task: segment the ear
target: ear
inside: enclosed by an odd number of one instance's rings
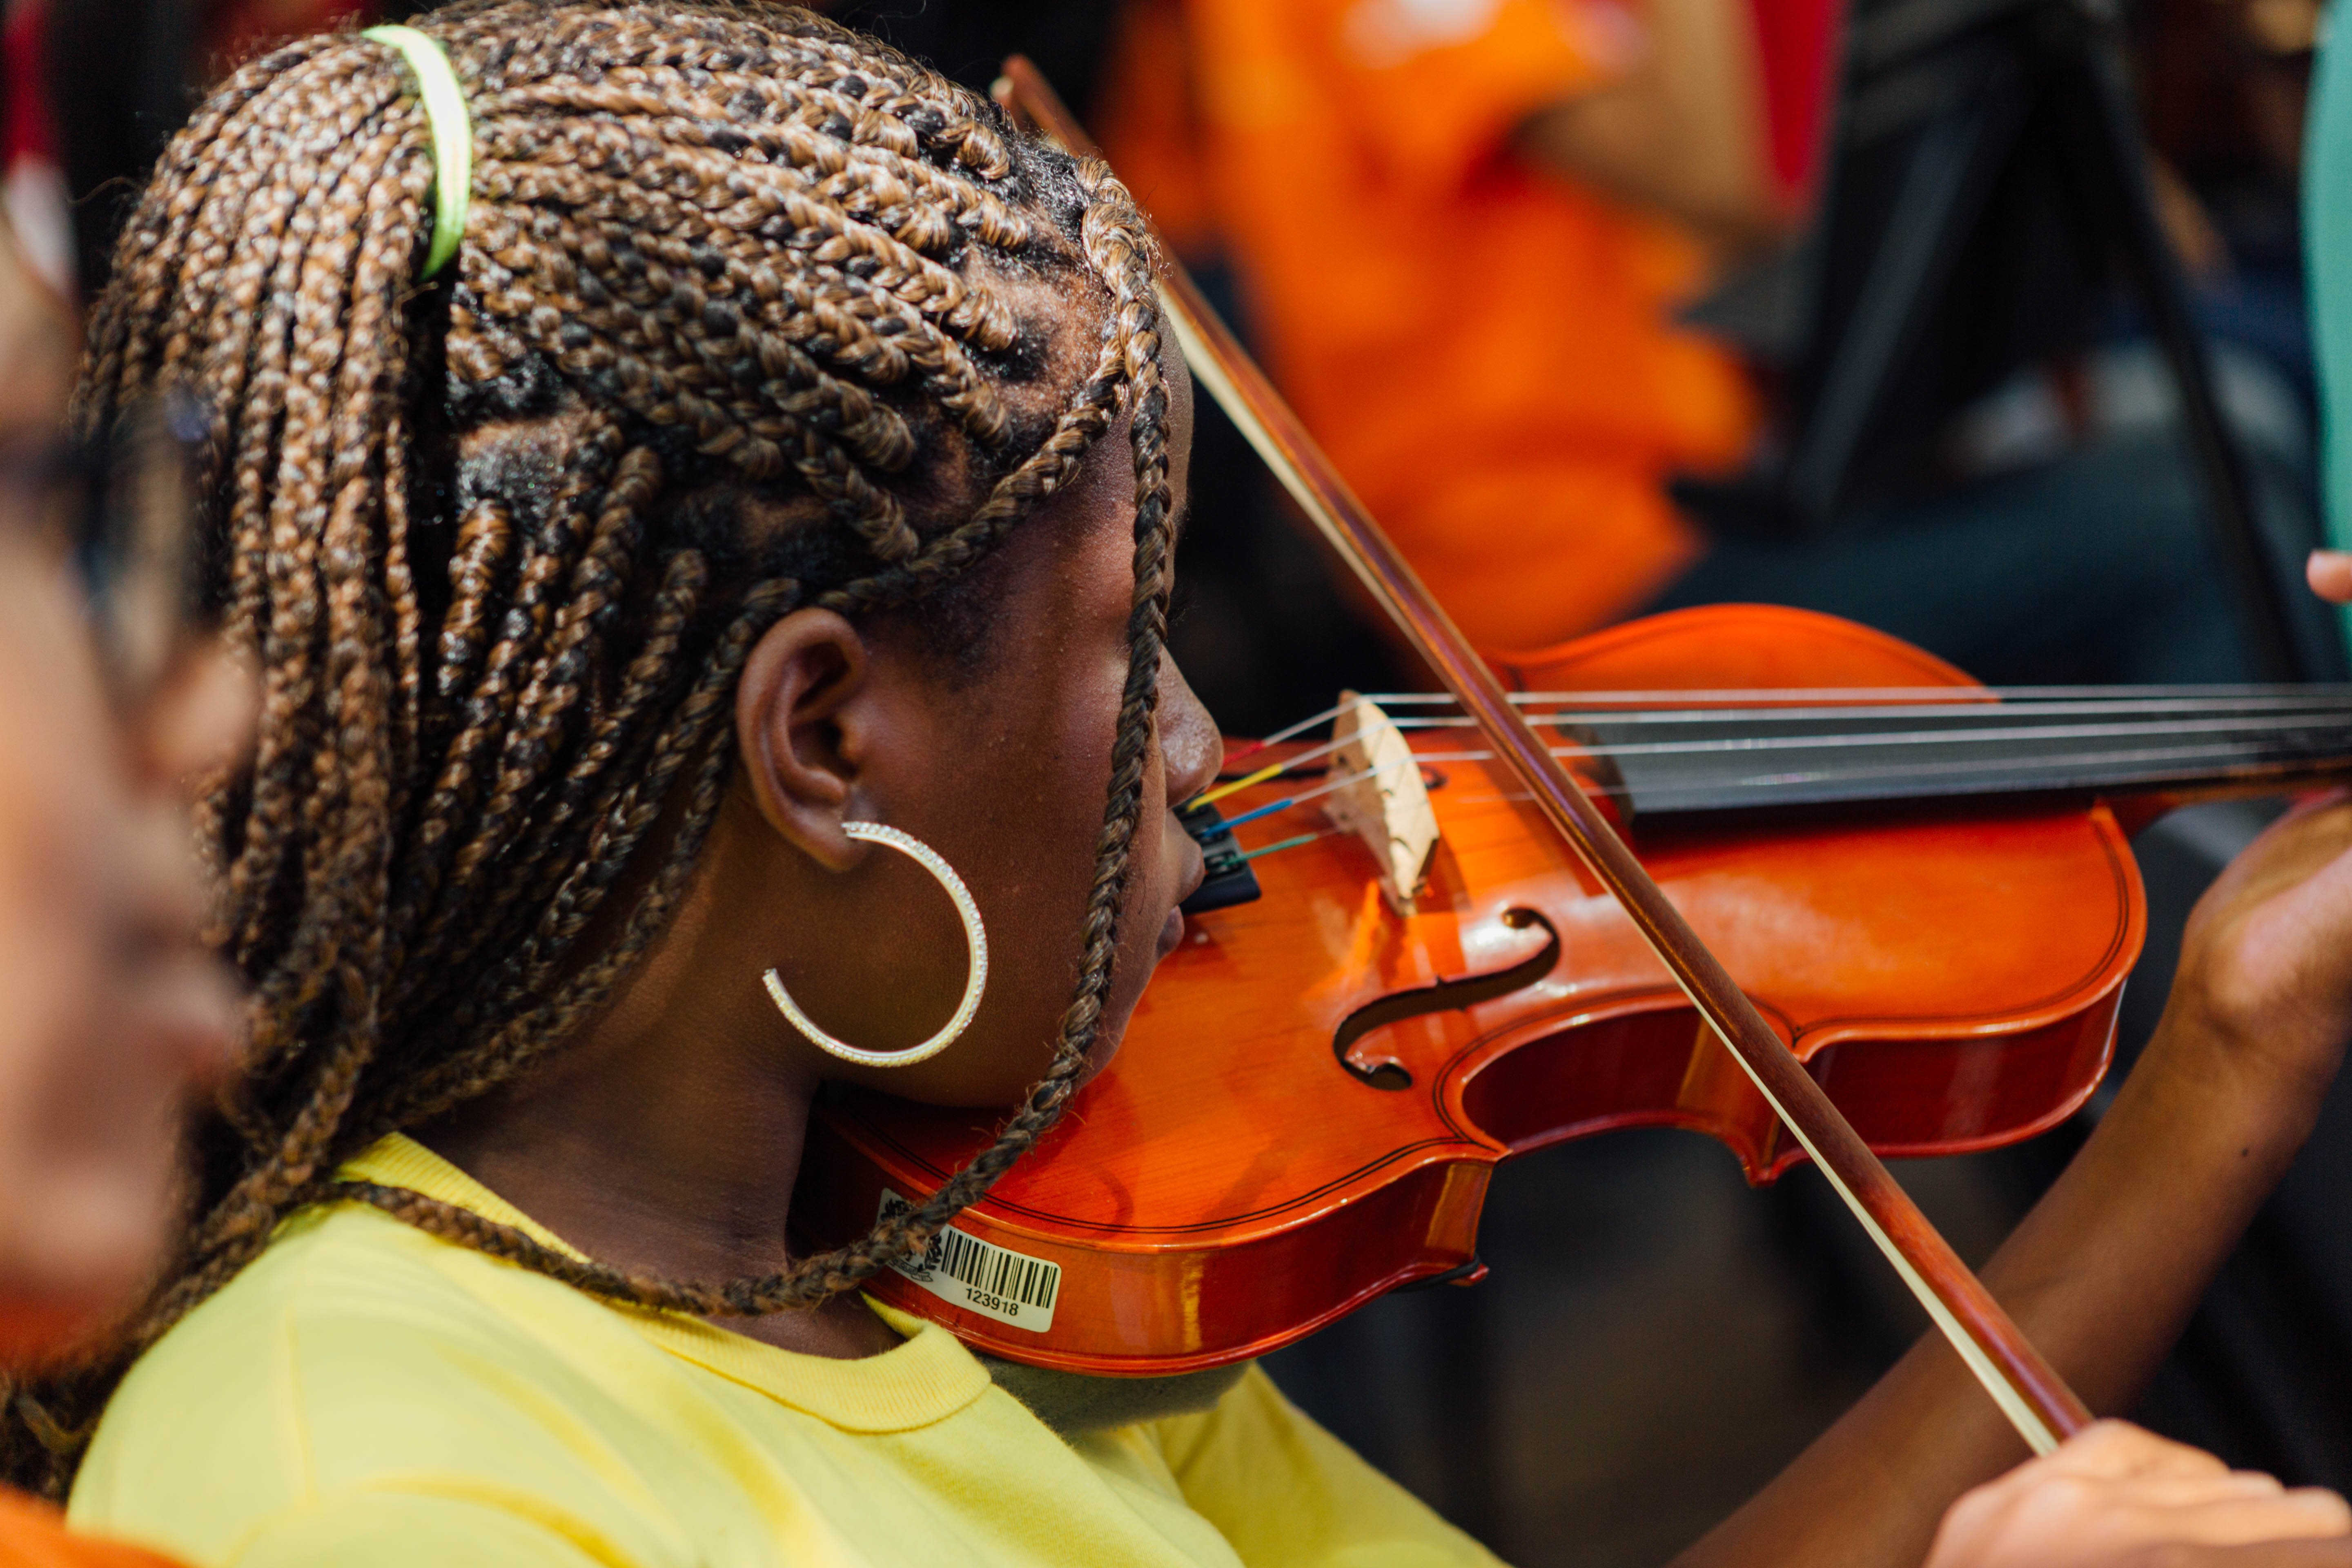
[[[867,686],[872,655],[860,633],[842,616],[813,607],[787,615],[764,634],[748,658],[738,689],[735,718],[740,755],[761,813],[779,835],[830,870],[846,870],[862,856],[844,830],[869,740],[853,710]]]

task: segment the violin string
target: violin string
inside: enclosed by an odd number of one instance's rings
[[[2017,742],[2115,742],[2143,735],[2171,740],[2186,734],[2272,735],[2352,721],[2352,688],[2251,687],[2210,689],[2011,688],[2011,691],[2054,697],[2043,705],[1955,701],[1873,706],[1874,717],[1993,720],[1989,709],[2008,708],[2000,717],[2027,722],[1957,724],[1948,728],[1801,735],[1750,735],[1699,741],[1623,741],[1550,748],[1556,757],[1593,759],[1833,752],[1906,745],[1982,746]],[[2243,757],[2243,747],[2224,745],[2166,746],[1963,759],[1923,768],[1903,764],[1808,769],[1721,781],[1737,788],[1950,774],[2011,768],[2027,770]],[[1535,722],[1558,724],[1585,721],[1618,728],[1706,722],[1781,722],[1854,717],[1853,703],[1824,709],[1722,708],[1530,714]],[[1188,805],[1207,805],[1298,769],[1340,748],[1334,739],[1198,795]],[[1229,757],[1265,749],[1335,719],[1350,705],[1343,702],[1254,743]],[[1514,700],[1721,697],[1731,693],[1514,693]],[[1234,823],[1256,821],[1371,774],[1330,781],[1312,791],[1255,808]],[[1404,715],[1391,721],[1404,730],[1473,728],[1466,717]],[[2184,710],[2211,713],[2215,690],[2234,697],[2228,718],[2157,720],[2152,714]],[[1395,693],[1358,698],[1359,701],[1433,706],[1454,701],[1448,694]],[[2063,724],[2033,722],[2042,717],[2105,714],[2132,714],[2135,721]],[[1418,762],[1492,761],[1493,752],[1418,752]],[[2118,701],[2077,701],[2076,692],[2139,692]],[[1838,694],[1825,688],[1804,690],[1809,699]],[[1945,695],[1969,688],[1912,689]]]
[[[1319,725],[1335,720],[1349,708],[1360,705],[1372,700],[1360,695],[1351,701],[1343,701],[1286,728],[1227,752],[1224,761],[1228,763],[1288,740]]]
[[[1301,847],[1339,835],[1343,830],[1333,829],[1301,835],[1243,853],[1240,858],[1244,862],[1253,862],[1262,858]]]
[[[2267,708],[2245,704],[1986,704],[1880,705],[1860,710],[1873,720],[1949,720],[1957,729],[1981,721],[2105,717],[2152,718],[2161,715],[2221,715],[2277,724],[2283,717],[2305,716],[2315,721],[2352,721],[2352,701],[2337,704],[2282,704]],[[1733,722],[1759,726],[1856,719],[1855,705],[1823,708],[1688,708],[1646,710],[1559,710],[1527,715],[1531,722],[1541,724],[1594,724],[1616,728]],[[1405,716],[1391,721],[1402,730],[1474,729],[1476,721],[1465,716]]]
[[[2207,705],[2238,701],[2352,702],[2352,684],[2305,684],[2161,686],[2104,686],[1769,688],[1527,691],[1508,694],[1514,706],[1583,703],[1662,709],[1713,705],[1739,707],[1801,700],[1851,707],[1905,701],[1943,706],[1982,706],[1991,702],[2021,704],[2047,701],[2167,701]],[[1385,708],[1455,704],[1455,697],[1443,692],[1363,693],[1362,699]]]
[[[1289,796],[1260,806],[1225,821],[1223,826],[1228,831],[1288,809],[1299,803],[1301,796]]]
[[[2081,767],[2109,763],[2185,762],[2200,758],[2225,760],[2242,757],[2242,750],[2223,743],[2174,748],[2151,747],[2041,758],[2000,757],[1959,760],[1923,768],[1896,764],[1794,771],[1718,782],[1739,787],[1785,786],[1795,783],[1824,783],[1907,777],[1929,782],[1956,773],[2009,769]],[[1416,752],[1417,760],[1424,763],[1493,762],[1493,752]],[[1550,748],[1552,755],[1569,760],[1592,756],[1594,752],[1573,746]],[[1621,785],[1587,784],[1596,793],[1613,795],[1626,793]],[[1477,797],[1465,796],[1455,797],[1460,804]]]
[[[1349,742],[1334,739],[1292,755],[1239,778],[1220,784],[1192,797],[1181,809],[1192,809],[1210,805],[1233,795],[1276,778],[1340,749]]]
[[[1418,764],[1418,757],[1407,757],[1328,781],[1320,785],[1255,808],[1224,823],[1224,828],[1230,830],[1309,802],[1352,784],[1367,781],[1404,766]]]
[[[2152,719],[2155,714],[2183,711],[2214,713],[2218,706],[2209,700],[2165,697],[2115,702],[2067,702],[2032,707],[2015,703],[1953,702],[1873,706],[1873,716],[1889,719],[1950,719],[1966,721],[1992,719],[1995,706],[2011,709],[2000,717],[2028,721],[2007,730],[1961,724],[1927,738],[1947,738],[1955,733],[1973,738],[2089,737],[2103,732],[2093,729],[2070,730],[2037,722],[2043,718],[2113,715]],[[1853,703],[1825,708],[1684,707],[1622,712],[1608,710],[1563,710],[1528,716],[1533,721],[1556,725],[1585,723],[1633,726],[1737,722],[1769,725],[1854,717]],[[2233,704],[2222,710],[2230,717],[2198,721],[2206,725],[2237,723],[2245,728],[2279,728],[2278,714],[2301,713],[2315,725],[2330,719],[2352,720],[2352,689],[2327,689],[2347,693],[2324,703],[2312,699],[2279,700],[2263,709]],[[1278,743],[1335,718],[1347,705],[1341,704],[1227,753],[1227,763]],[[1465,716],[1406,716],[1391,720],[1401,729],[1474,728],[1476,721]],[[1803,738],[1806,744],[1867,743],[1906,737],[1904,731],[1863,731]],[[1673,696],[1722,698],[1737,694],[1600,693],[1592,694],[1517,694],[1515,702],[1539,696],[1554,700],[1570,696],[1595,699]],[[1450,695],[1403,693],[1361,701],[1448,703]],[[1733,749],[1751,742],[1743,739],[1701,743],[1712,748]],[[1249,774],[1251,784],[1279,774],[1279,769]],[[1321,754],[1328,747],[1292,758],[1284,767]],[[2020,690],[2069,691],[2081,689],[2049,688]]]
[[[1885,746],[1977,744],[2014,741],[2100,741],[2141,735],[2170,737],[2189,734],[2278,734],[2283,727],[2274,721],[2251,719],[2090,725],[2012,726],[1958,731],[1935,730],[1769,737],[1747,736],[1702,741],[1609,742],[1573,747],[1554,752],[1601,758],[1798,751],[1831,752]],[[2054,762],[2066,760],[2070,754],[2028,760]]]
[[[1296,763],[1277,763],[1239,778],[1213,787],[1195,795],[1180,809],[1192,810],[1210,805],[1233,795],[1278,777]]]
[[[2200,759],[2227,759],[2242,755],[2234,747],[2210,745],[2165,748],[2139,748],[2115,752],[2078,753],[2050,759],[1982,758],[1940,763],[1928,771],[1895,764],[1814,770],[1756,775],[1731,781],[1738,787],[1772,787],[1801,783],[1856,782],[1874,779],[1918,778],[1932,780],[1960,773],[2061,767],[2075,768],[2124,763],[2186,763]]]

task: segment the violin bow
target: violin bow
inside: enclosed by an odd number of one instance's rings
[[[1173,256],[1164,248],[1160,298],[1195,379],[1214,397],[1317,528],[1449,689],[1578,857],[1622,907],[1641,934],[2027,1444],[2039,1455],[2091,1423],[2092,1415],[1911,1200],[1641,865],[1606,818],[1510,700],[1492,670],[1423,584]],[[1080,156],[1100,154],[1033,62],[1015,55],[994,89],[1000,103]]]

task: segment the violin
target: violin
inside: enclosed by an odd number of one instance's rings
[[[2087,1098],[2111,1058],[2117,1002],[2145,933],[2146,910],[2125,824],[2200,794],[2276,792],[2352,764],[2352,695],[2321,689],[1991,693],[1925,652],[1848,622],[1761,605],[1699,608],[1629,624],[1528,658],[1490,666],[1472,650],[1187,279],[1171,264],[1161,302],[1200,385],[1218,399],[1341,559],[1444,682],[1450,698],[1344,703],[1335,716],[1381,764],[1381,809],[1253,862],[1261,897],[1199,915],[1146,991],[1119,1051],[1031,1153],[912,1258],[868,1288],[1000,1358],[1058,1371],[1136,1377],[1200,1372],[1272,1351],[1401,1284],[1475,1278],[1477,1215],[1494,1166],[1517,1153],[1621,1126],[1682,1125],[1723,1141],[1757,1182],[1811,1158],[1991,1397],[2036,1452],[2088,1425],[2091,1415],[1891,1178],[1879,1159],[1996,1147],[2053,1126]],[[993,1117],[846,1091],[820,1105],[795,1201],[796,1220],[818,1241],[850,1237],[934,1190],[992,1139]],[[999,97],[1074,150],[1084,137],[1032,67],[1012,60]],[[1225,796],[1236,820],[1298,788],[1279,770]],[[1294,742],[1274,762],[1311,761]]]
[[[1760,1184],[1806,1156],[1633,925],[1449,706],[1398,703],[1440,836],[1407,911],[1389,898],[1375,847],[1342,830],[1252,861],[1261,897],[1196,916],[1145,992],[1118,1053],[1034,1151],[960,1220],[930,1281],[883,1274],[877,1293],[1007,1360],[1095,1374],[1182,1373],[1266,1353],[1404,1284],[1475,1277],[1477,1215],[1493,1168],[1515,1155],[1616,1128],[1674,1125],[1717,1138]],[[2120,998],[2146,932],[2146,903],[2125,826],[2182,800],[2294,788],[2352,767],[2352,689],[1990,693],[1932,655],[1852,622],[1770,605],[1686,609],[1615,627],[1504,670],[1595,793],[1612,803],[1643,864],[1872,1151],[1902,1158],[1983,1151],[2034,1136],[2079,1109],[2109,1065]],[[855,1235],[885,1199],[929,1193],[992,1138],[992,1118],[853,1091],[827,1106],[817,1128],[827,1228]],[[1238,817],[1318,780],[1294,771],[1221,801]],[[1316,824],[1306,805],[1264,822],[1261,837]]]

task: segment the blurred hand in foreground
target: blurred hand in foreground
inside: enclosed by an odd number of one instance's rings
[[[2352,603],[2352,552],[2331,550],[2315,550],[2310,554],[2306,565],[2307,582],[2314,592],[2321,598],[2336,604]]]
[[[2286,1489],[2269,1476],[2229,1469],[2217,1458],[2120,1422],[2105,1420],[2059,1447],[1963,1496],[1944,1516],[1926,1568],[2345,1568],[2352,1563],[2352,1510],[2332,1491]]]

